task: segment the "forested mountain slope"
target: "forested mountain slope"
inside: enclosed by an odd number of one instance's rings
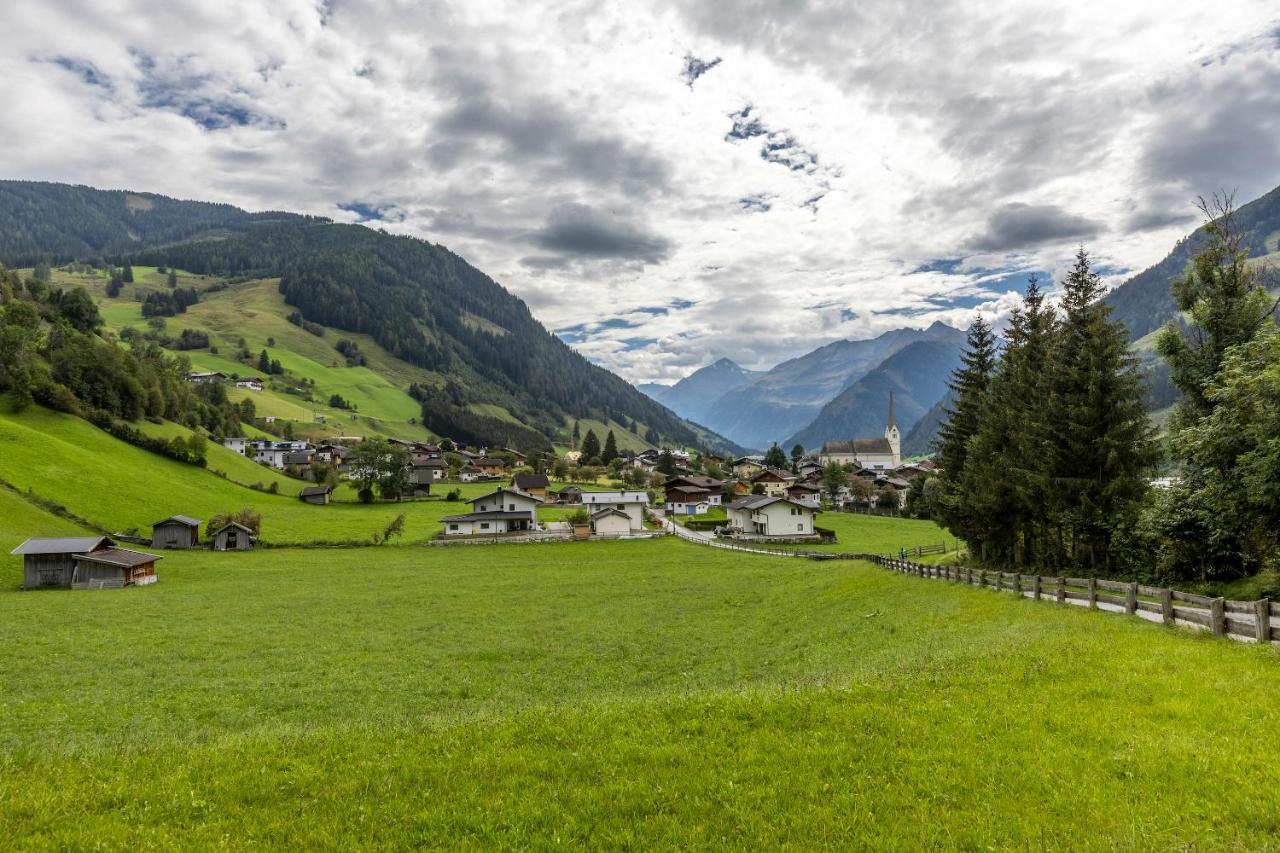
[[[0,182],[0,222],[13,230],[0,240],[0,262],[14,266],[107,256],[115,262],[168,267],[234,282],[277,277],[284,302],[298,313],[297,320],[369,336],[392,356],[431,374],[413,389],[426,425],[437,433],[482,438],[487,434],[506,437],[522,445],[551,445],[575,418],[635,426],[650,443],[666,442],[735,451],[735,445],[688,423],[617,376],[587,361],[540,325],[523,302],[449,250],[421,240],[292,214],[250,214],[233,207],[55,184]]]

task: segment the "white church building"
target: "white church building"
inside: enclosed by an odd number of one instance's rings
[[[901,466],[901,438],[896,422],[895,406],[892,393],[890,392],[886,430],[883,438],[858,438],[840,441],[829,441],[824,443],[819,454],[819,461],[825,464],[833,461],[843,465],[856,465],[873,470],[892,470]]]

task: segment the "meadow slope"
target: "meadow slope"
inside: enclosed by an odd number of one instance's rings
[[[723,552],[668,539],[658,541],[444,549],[414,547],[167,554],[153,587],[96,593],[22,592],[0,583],[0,642],[23,653],[0,656],[0,846],[41,848],[286,847],[793,847],[1262,848],[1280,845],[1278,653],[1093,612],[910,578],[858,563],[809,561]]]

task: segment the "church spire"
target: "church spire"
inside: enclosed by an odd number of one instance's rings
[[[893,393],[890,391],[889,400],[887,428],[896,429],[896,420],[895,407]]]

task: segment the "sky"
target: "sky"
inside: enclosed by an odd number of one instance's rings
[[[1112,285],[1158,260],[1198,223],[1194,199],[1221,187],[1248,201],[1280,183],[1280,8],[1273,1],[1169,2],[838,2],[759,0],[624,2],[366,2],[355,0],[252,2],[8,0],[0,6],[0,177],[69,182],[317,214],[428,239],[452,249],[526,301],[540,321],[590,358],[635,382],[669,382],[724,356],[757,370],[831,342],[941,320],[963,328],[977,311],[997,321],[1008,314],[1031,271],[1058,279],[1082,243]]]

